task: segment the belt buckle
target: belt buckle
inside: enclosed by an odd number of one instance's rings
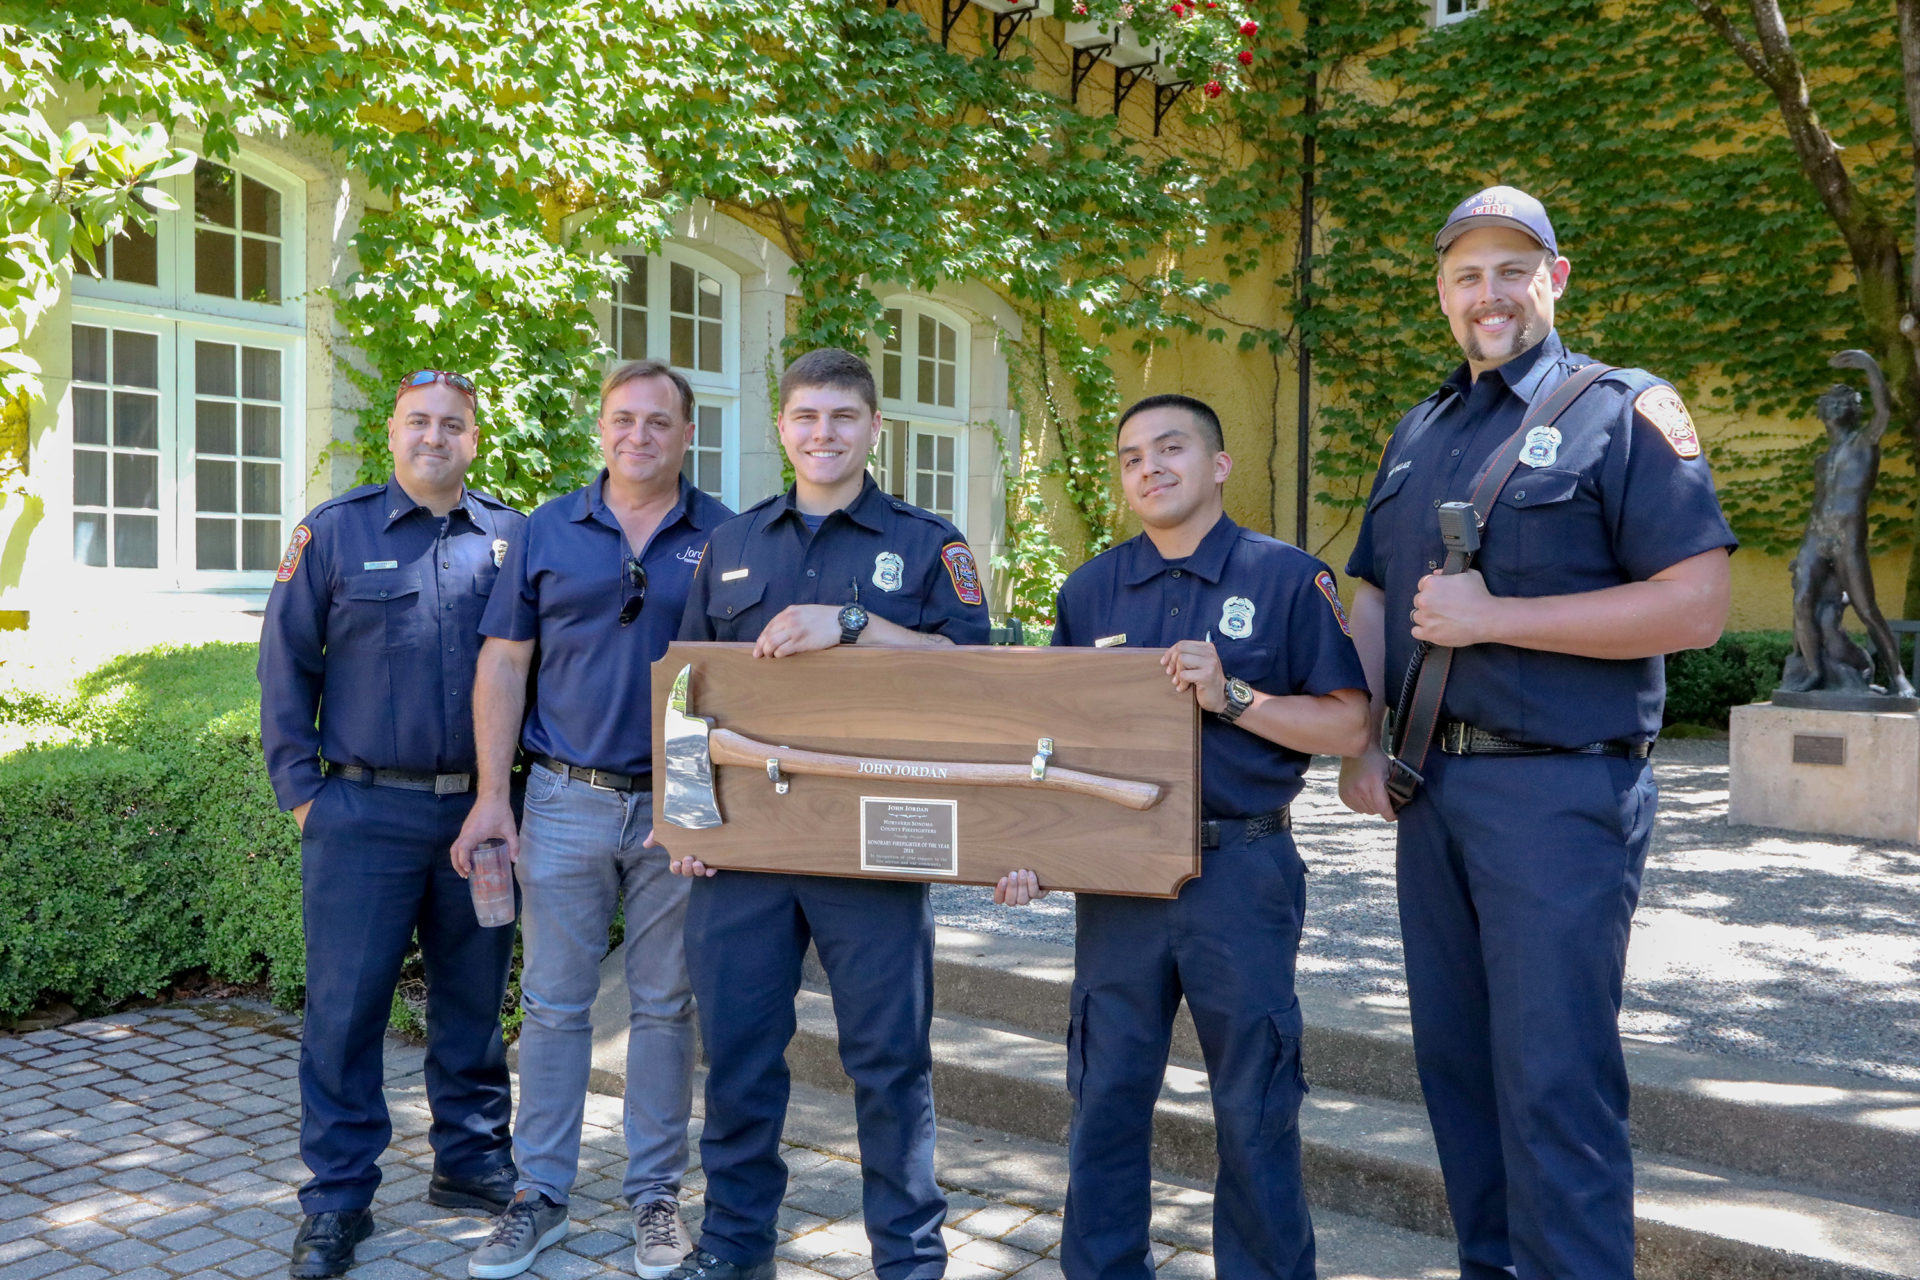
[[[467,793],[470,785],[470,774],[435,774],[433,785],[433,793],[437,796]]]
[[[586,781],[591,788],[617,794],[620,788],[600,782],[601,771],[596,768],[588,770]]]
[[[1440,745],[1443,752],[1450,754],[1466,754],[1468,732],[1466,724],[1460,720],[1449,721],[1442,731]]]

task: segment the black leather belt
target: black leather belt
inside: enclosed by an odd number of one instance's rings
[[[536,754],[529,757],[531,761],[556,773],[584,782],[597,789],[626,793],[651,790],[652,782],[651,775],[636,776],[568,764],[550,756]]]
[[[1283,807],[1270,812],[1243,819],[1203,820],[1200,824],[1200,844],[1202,849],[1214,849],[1221,846],[1223,826],[1242,825],[1245,840],[1255,840],[1291,828],[1290,807]]]
[[[1644,760],[1652,754],[1655,742],[1620,739],[1591,743],[1573,747],[1560,747],[1522,742],[1505,738],[1461,721],[1448,721],[1442,727],[1436,740],[1440,750],[1449,755],[1508,755],[1585,754]]]
[[[387,769],[372,769],[362,766],[323,761],[328,775],[355,782],[366,782],[375,786],[429,792],[438,795],[464,794],[472,791],[473,781],[470,773],[445,774]]]

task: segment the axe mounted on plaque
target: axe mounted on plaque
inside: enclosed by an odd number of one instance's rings
[[[996,786],[1055,790],[1110,802],[1138,812],[1158,805],[1165,791],[1160,785],[1052,766],[1053,739],[1042,737],[1029,765],[887,759],[797,749],[759,741],[730,729],[715,728],[711,720],[692,714],[689,695],[692,666],[688,663],[677,672],[663,719],[666,762],[666,788],[660,811],[663,821],[692,831],[718,827],[725,821],[719,810],[714,783],[714,767],[726,764],[764,770],[776,796],[789,793],[789,774],[855,779],[871,777],[930,782],[946,786]]]

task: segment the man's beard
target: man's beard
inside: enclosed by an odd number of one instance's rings
[[[1511,351],[1500,361],[1503,363],[1518,357],[1539,344],[1546,336],[1546,329],[1538,315],[1516,315],[1517,324]],[[1469,361],[1479,364],[1486,364],[1490,358],[1482,342],[1478,331],[1470,322],[1466,351]]]

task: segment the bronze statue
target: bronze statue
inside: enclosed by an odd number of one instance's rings
[[[1875,700],[1883,697],[1914,698],[1914,688],[1901,668],[1898,642],[1876,603],[1866,540],[1867,508],[1881,462],[1879,442],[1891,415],[1885,378],[1872,355],[1860,350],[1845,350],[1830,358],[1831,366],[1865,371],[1875,406],[1872,423],[1862,428],[1862,397],[1855,388],[1838,383],[1818,401],[1818,411],[1827,428],[1829,445],[1816,469],[1813,510],[1792,569],[1795,651],[1788,659],[1774,702],[1805,704],[1805,700],[1780,696],[1823,692]],[[1864,652],[1841,628],[1842,617],[1849,602],[1865,628],[1873,653]]]

